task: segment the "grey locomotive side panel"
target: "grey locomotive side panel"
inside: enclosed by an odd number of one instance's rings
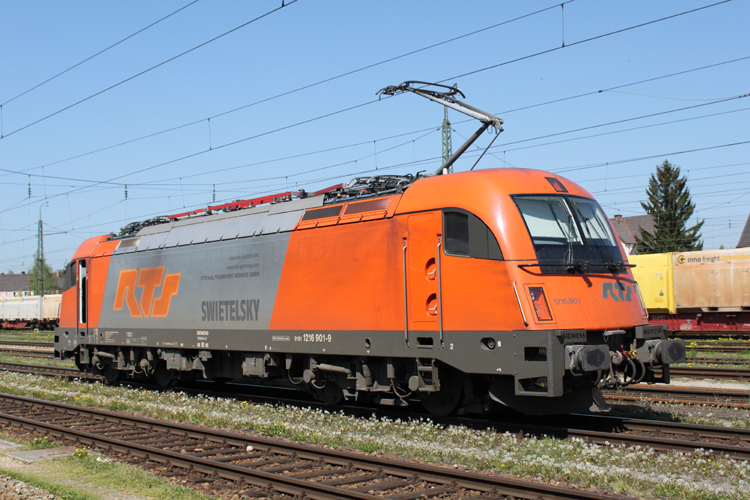
[[[172,331],[179,330],[263,330],[269,327],[290,235],[290,232],[259,237],[160,249],[111,256],[98,331],[106,344],[108,330],[111,337],[118,337],[126,330],[134,331],[146,329],[155,333],[160,330]],[[152,297],[149,302],[148,272],[161,275],[157,285],[151,285]],[[176,293],[169,298],[170,282],[172,290],[176,279],[178,284]],[[167,309],[166,316],[158,316]]]

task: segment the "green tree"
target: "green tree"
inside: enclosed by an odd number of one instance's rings
[[[637,251],[642,254],[699,250],[703,248],[700,231],[704,221],[699,222],[690,228],[686,227],[689,219],[694,213],[695,205],[692,201],[685,177],[680,177],[680,167],[665,160],[662,164],[657,166],[656,173],[651,175],[646,193],[648,198],[647,202],[641,202],[641,207],[654,219],[655,229],[653,235],[642,228],[640,237],[636,236]]]
[[[59,289],[58,285],[57,278],[52,269],[45,261],[40,261],[37,253],[35,253],[34,264],[28,272],[30,289],[36,295],[42,295],[55,292]],[[40,265],[43,270],[43,290],[42,287],[42,280],[39,279],[39,271]]]

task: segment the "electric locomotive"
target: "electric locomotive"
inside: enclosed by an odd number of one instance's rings
[[[108,380],[152,378],[164,386],[197,377],[215,380],[286,379],[328,403],[365,398],[384,405],[407,405],[418,399],[433,414],[486,411],[499,404],[530,415],[607,409],[598,389],[640,382],[669,382],[669,364],[685,360],[684,342],[666,339],[664,327],[651,325],[627,262],[604,212],[588,192],[565,178],[535,169],[491,169],[443,175],[361,177],[319,193],[284,193],[269,198],[226,204],[124,227],[121,236],[105,235],[85,241],[74,255],[66,274],[60,325],[55,332],[55,353],[58,358],[73,358],[80,369],[104,374]],[[451,91],[430,93],[430,97],[466,109]],[[502,125],[498,118],[470,106],[486,127]],[[393,93],[411,89],[408,83],[388,89]]]

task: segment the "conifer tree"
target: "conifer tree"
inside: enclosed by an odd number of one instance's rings
[[[692,201],[685,177],[680,177],[680,167],[665,160],[662,164],[657,166],[656,173],[651,175],[646,193],[648,198],[646,202],[641,202],[641,207],[654,219],[655,229],[653,234],[641,229],[640,237],[636,236],[637,252],[642,254],[702,250],[703,246],[700,231],[704,221],[697,222],[694,226],[687,228],[687,222],[694,212],[695,205]]]

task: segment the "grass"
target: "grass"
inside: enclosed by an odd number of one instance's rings
[[[21,481],[50,492],[60,497],[64,500],[101,500],[101,497],[91,494],[73,487],[58,484],[39,477],[35,475],[18,472],[0,468],[0,474],[11,477],[16,480]]]
[[[242,402],[226,398],[192,397],[182,393],[153,393],[146,390],[86,383],[10,373],[0,373],[0,391],[94,407],[115,409],[178,422],[205,424],[308,443],[368,452],[386,453],[443,464],[498,471],[524,477],[594,486],[632,496],[660,497],[684,500],[742,499],[750,497],[750,466],[745,462],[715,456],[710,450],[698,449],[691,455],[675,452],[659,453],[638,447],[590,444],[577,439],[563,440],[550,437],[535,438],[501,434],[489,429],[482,431],[453,426],[445,427],[423,419],[412,421],[353,417],[340,413],[304,408]],[[673,419],[671,415],[651,410],[635,417]]]
[[[687,349],[686,358],[686,363],[675,364],[676,367],[697,366],[706,366],[726,368],[746,369],[750,368],[750,349],[732,353],[715,352],[711,350],[711,346],[721,347],[726,341],[732,341],[732,338],[725,339],[703,340],[699,341],[706,346],[699,348],[702,350],[696,350],[697,341],[688,340],[684,341]],[[747,362],[741,365],[723,364],[721,362],[713,363],[699,363],[691,361],[694,358],[700,358],[705,357],[736,360],[741,359]],[[747,344],[750,345],[750,340]]]
[[[0,330],[0,341],[27,342],[54,342],[54,332],[50,330],[42,330],[38,331],[30,329],[28,330]]]
[[[50,358],[43,358],[19,356],[0,354],[0,362],[15,363],[27,364],[41,366],[45,366],[65,368],[75,368],[75,363],[71,360],[58,360]]]
[[[101,500],[105,498],[129,496],[165,500],[208,500],[213,498],[149,473],[138,467],[127,464],[116,462],[91,452],[88,448],[77,449],[71,457],[44,462],[37,462],[32,465],[23,465],[24,471],[10,465],[0,469],[0,474],[5,475],[55,494],[66,500]],[[50,448],[61,446],[45,436],[23,443],[12,451],[28,449]],[[0,437],[13,440],[5,435]]]

